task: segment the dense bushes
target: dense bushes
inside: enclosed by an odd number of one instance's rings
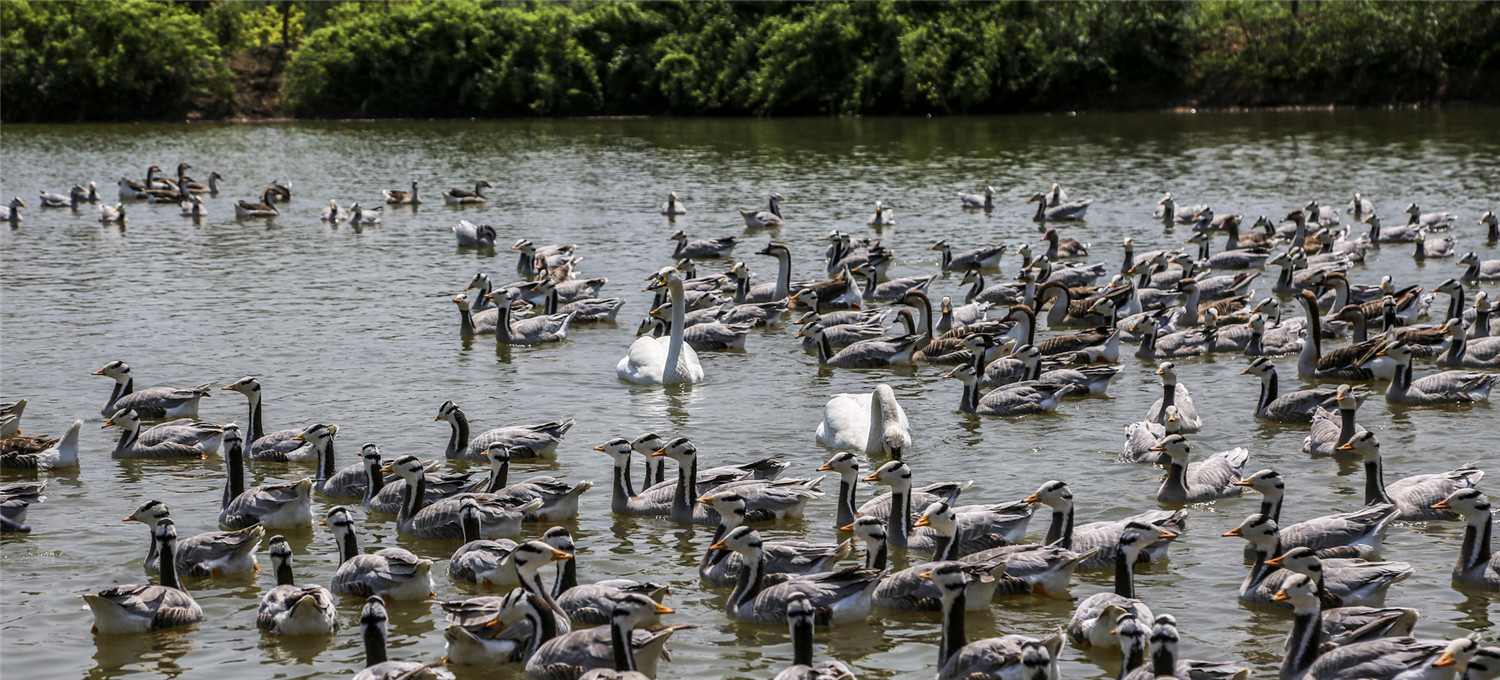
[[[198,17],[177,5],[131,0],[119,2],[29,2],[25,0],[0,1],[0,90],[3,94],[3,116],[6,121],[51,120],[119,120],[181,118],[201,102],[226,101],[230,78],[215,40]]]
[[[1103,0],[964,2],[696,2],[670,1],[496,2],[488,0],[369,2],[213,2],[30,3],[20,0],[0,3],[5,33],[1,58],[6,120],[176,117],[194,106],[211,109],[227,84],[223,61],[241,50],[286,39],[295,44],[282,91],[292,112],[305,117],[427,117],[648,114],[743,115],[982,113],[1038,110],[1337,103],[1344,104],[1500,100],[1500,4],[1485,2],[1266,1],[1122,2]]]

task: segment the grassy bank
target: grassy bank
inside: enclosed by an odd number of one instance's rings
[[[431,2],[180,2],[50,3],[10,0],[0,5],[0,77],[4,120],[101,120],[291,114],[302,117],[421,117],[670,114],[686,115],[935,114],[1195,106],[1362,105],[1500,101],[1500,4],[1487,2],[1104,2],[590,2],[561,3]],[[271,55],[270,67],[245,55]]]

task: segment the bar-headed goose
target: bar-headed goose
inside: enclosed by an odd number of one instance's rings
[[[968,209],[976,209],[991,210],[994,206],[993,198],[996,192],[992,186],[987,186],[983,193],[977,194],[966,194],[961,192],[957,194],[963,208]]]
[[[208,454],[217,452],[222,443],[223,431],[222,426],[192,421],[185,419],[162,424],[145,430],[141,429],[141,417],[132,409],[123,409],[112,416],[101,427],[119,426],[121,433],[110,456],[117,459],[168,458],[203,458]]]
[[[785,222],[780,210],[780,204],[787,201],[780,193],[771,193],[769,200],[769,206],[767,210],[749,210],[741,208],[739,211],[748,228],[773,228],[782,226]]]
[[[468,490],[509,500],[514,504],[519,505],[535,499],[543,501],[541,507],[527,514],[526,521],[562,521],[574,518],[578,513],[578,505],[581,495],[593,487],[593,481],[584,480],[572,486],[551,476],[538,476],[514,483],[507,483],[511,459],[520,457],[516,449],[501,442],[491,443],[489,450],[481,454],[491,460],[491,472],[488,478],[481,483],[470,486]]]
[[[482,248],[489,249],[494,248],[498,236],[495,228],[489,225],[477,225],[467,220],[461,219],[451,227],[458,248]]]
[[[469,497],[460,500],[460,519],[464,544],[454,551],[449,562],[449,577],[455,580],[484,585],[515,585],[520,581],[512,558],[518,544],[509,539],[492,540],[483,538],[480,532],[480,513],[477,499]]]
[[[525,666],[528,675],[537,680],[561,680],[580,677],[592,669],[613,669],[625,671],[637,671],[647,677],[655,677],[659,660],[668,657],[664,646],[677,630],[694,627],[690,624],[680,624],[643,629],[636,628],[651,616],[674,612],[670,609],[643,595],[633,593],[623,595],[613,602],[609,624],[563,634],[546,640],[527,658]]]
[[[1403,563],[1370,562],[1359,559],[1337,559],[1319,560],[1315,570],[1307,557],[1317,558],[1305,548],[1294,548],[1295,554],[1290,564],[1275,556],[1282,550],[1277,524],[1265,515],[1253,514],[1222,536],[1244,538],[1255,548],[1255,557],[1250,570],[1240,587],[1239,600],[1244,603],[1266,607],[1288,607],[1272,597],[1286,580],[1297,574],[1290,566],[1309,573],[1322,573],[1325,578],[1315,579],[1321,597],[1330,604],[1362,601],[1377,601],[1384,597],[1384,588],[1410,574],[1410,566]]]
[[[1095,594],[1080,602],[1067,625],[1068,637],[1080,648],[1109,645],[1115,641],[1109,631],[1113,622],[1124,612],[1134,613],[1138,620],[1150,620],[1153,616],[1144,603],[1135,598],[1133,569],[1141,550],[1162,538],[1170,538],[1175,534],[1155,525],[1133,521],[1123,531],[1118,541],[1119,558],[1115,563],[1114,588],[1112,592]]]
[[[1134,667],[1121,680],[1159,680],[1163,678],[1171,678],[1175,680],[1247,680],[1250,676],[1250,669],[1230,663],[1178,658],[1177,650],[1180,640],[1175,618],[1169,614],[1161,614],[1154,620],[1149,638],[1151,663]],[[1123,639],[1127,636],[1118,632],[1123,623],[1127,628],[1134,622],[1138,631],[1144,629],[1134,620],[1134,614],[1126,613],[1116,619],[1116,632]]]
[[[177,574],[200,578],[260,571],[254,554],[265,533],[261,525],[253,525],[241,530],[208,532],[177,540],[175,554]],[[160,546],[155,537],[161,522],[171,519],[166,504],[152,499],[143,503],[130,515],[125,517],[123,521],[138,521],[148,526],[152,539],[143,565],[148,574],[160,574]]]
[[[786,623],[786,607],[793,593],[804,594],[815,611],[815,624],[832,625],[861,620],[869,615],[872,593],[879,580],[879,572],[858,568],[796,576],[775,585],[766,584],[764,566],[765,560],[760,535],[750,527],[740,526],[710,547],[716,549],[730,549],[742,555],[745,565],[726,604],[726,611],[731,618],[758,623]]]
[[[1477,489],[1469,488],[1455,491],[1432,507],[1458,513],[1467,523],[1459,557],[1452,571],[1453,580],[1462,584],[1500,590],[1500,553],[1491,553],[1491,541],[1493,521],[1490,502],[1486,496]]]
[[[282,529],[299,529],[312,525],[311,496],[313,481],[307,477],[294,482],[266,484],[244,489],[243,442],[238,426],[231,423],[224,427],[225,464],[227,475],[218,521],[221,528],[233,530],[260,524],[267,528]]]
[[[1257,375],[1261,382],[1260,394],[1254,410],[1256,418],[1283,423],[1311,423],[1315,410],[1334,406],[1337,402],[1337,390],[1330,388],[1314,388],[1294,391],[1279,395],[1279,382],[1275,365],[1267,357],[1256,357],[1240,375]]]
[[[1337,414],[1325,408],[1315,409],[1309,435],[1303,439],[1302,451],[1317,456],[1338,456],[1353,455],[1348,451],[1343,451],[1339,449],[1357,434],[1367,431],[1365,427],[1356,422],[1355,415],[1361,398],[1349,384],[1342,384],[1337,389],[1335,395],[1338,405]]]
[[[440,664],[425,664],[417,662],[387,660],[387,627],[388,617],[383,598],[376,596],[370,596],[363,607],[360,617],[361,636],[363,640],[366,666],[354,676],[354,680],[413,680],[417,679],[452,680],[454,676]]]
[[[1197,463],[1189,463],[1190,445],[1183,435],[1169,435],[1153,449],[1168,454],[1171,458],[1167,474],[1156,495],[1158,501],[1170,503],[1198,503],[1239,496],[1244,489],[1235,483],[1242,477],[1249,454],[1247,449],[1240,447],[1216,453]]]
[[[940,504],[943,510],[951,509],[961,517],[957,535],[957,556],[1021,541],[1037,504],[1023,501],[1016,503],[951,507],[945,499],[934,499],[923,513]],[[912,471],[905,462],[892,460],[883,464],[867,477],[865,481],[883,483],[892,488],[887,517],[890,524],[887,529],[891,545],[931,554],[943,553],[949,546],[932,528],[920,525],[921,514],[914,519],[912,512]]]
[[[249,412],[249,424],[244,436],[247,442],[246,457],[252,460],[267,460],[281,462],[289,460],[288,455],[299,449],[308,449],[297,454],[303,463],[315,460],[315,454],[303,436],[310,428],[290,428],[268,433],[264,430],[261,385],[256,377],[246,376],[229,385],[223,386],[223,390],[235,391],[247,397]],[[336,426],[324,426],[336,433]]]
[[[660,210],[661,214],[670,216],[683,215],[687,213],[686,207],[679,199],[675,192],[669,192],[667,201],[661,205]]]
[[[195,623],[203,618],[203,612],[191,595],[182,587],[175,568],[176,534],[175,526],[170,519],[164,519],[158,524],[155,535],[161,551],[160,585],[123,585],[110,587],[95,594],[86,594],[82,596],[92,611],[94,619],[93,632],[106,634],[145,633]]]
[[[611,503],[611,512],[618,514],[641,516],[665,516],[671,514],[675,483],[670,485],[658,483],[655,487],[650,486],[651,479],[649,469],[647,476],[647,487],[639,495],[635,493],[630,474],[630,466],[633,448],[631,442],[622,438],[615,438],[593,448],[610,456],[613,461],[613,473]],[[659,443],[652,451],[661,447]]]
[[[1388,485],[1384,482],[1381,443],[1373,432],[1363,432],[1355,436],[1339,450],[1352,451],[1362,456],[1365,475],[1365,504],[1390,503],[1399,509],[1398,519],[1410,521],[1449,520],[1458,518],[1451,512],[1431,507],[1459,489],[1474,488],[1485,473],[1474,463],[1469,463],[1447,472],[1406,477]]]
[[[459,188],[449,188],[442,191],[445,204],[454,205],[481,204],[486,202],[487,198],[483,193],[483,189],[492,187],[487,180],[477,180],[472,191]]]
[[[526,426],[512,426],[495,428],[471,438],[469,422],[465,413],[452,401],[444,401],[433,421],[447,421],[452,429],[445,449],[445,456],[450,459],[457,458],[482,461],[484,452],[497,443],[505,443],[515,458],[551,456],[555,454],[558,444],[575,422],[571,419]]]
[[[1447,351],[1439,355],[1437,363],[1441,366],[1479,368],[1500,368],[1500,337],[1483,337],[1470,339],[1461,318],[1450,318],[1441,327],[1451,338]]]
[[[1412,365],[1413,350],[1404,343],[1398,342],[1381,350],[1379,354],[1392,357],[1397,364],[1395,377],[1388,386],[1386,396],[1387,402],[1415,405],[1428,405],[1477,402],[1488,400],[1490,391],[1500,379],[1500,374],[1493,374],[1460,370],[1440,372],[1414,380]]]
[[[422,558],[403,548],[385,548],[370,554],[360,554],[353,520],[347,508],[336,505],[327,511],[323,524],[329,526],[333,533],[339,550],[340,563],[331,581],[331,590],[341,595],[366,597],[379,596],[395,600],[422,600],[434,595],[431,574],[432,561]]]
[[[1086,557],[1077,567],[1083,569],[1112,568],[1119,557],[1119,539],[1132,521],[1164,527],[1170,534],[1142,548],[1137,559],[1138,563],[1160,563],[1165,561],[1171,542],[1186,530],[1187,511],[1183,510],[1149,510],[1122,519],[1098,521],[1075,526],[1073,495],[1069,486],[1064,482],[1053,480],[1041,485],[1037,491],[1027,497],[1024,501],[1044,504],[1052,509],[1050,524],[1042,544],[1069,549]]]
[[[1280,527],[1280,537],[1283,549],[1306,547],[1318,552],[1321,557],[1350,557],[1371,558],[1380,554],[1386,529],[1399,513],[1394,505],[1380,503],[1352,512],[1327,515]],[[1285,483],[1279,472],[1268,469],[1258,471],[1236,483],[1260,492],[1263,498],[1258,513],[1280,523]],[[1253,548],[1247,544],[1246,556],[1253,559]]]
[[[748,521],[761,522],[802,516],[808,500],[823,495],[817,489],[824,477],[819,477],[811,480],[803,479],[775,480],[741,479],[714,487],[712,491],[731,490],[743,497],[747,505]],[[673,498],[670,516],[677,522],[716,525],[720,519],[708,504],[695,503],[699,496],[696,482],[699,476],[699,460],[697,446],[685,437],[677,437],[666,443],[651,456],[672,458],[678,465],[678,477],[673,489]]]
[[[123,409],[132,409],[138,412],[142,418],[153,419],[176,418],[194,418],[198,417],[199,399],[211,395],[212,382],[185,389],[158,387],[135,391],[130,367],[122,361],[112,361],[92,374],[108,376],[117,382],[100,413],[108,418]]]
[[[813,651],[814,633],[814,611],[804,594],[794,593],[788,604],[788,618],[793,649],[793,664],[776,675],[774,680],[854,680],[855,676],[852,670],[842,662],[835,660],[814,661]]]
[[[573,624],[588,625],[603,625],[609,622],[614,602],[631,593],[644,595],[659,603],[667,593],[669,587],[663,583],[634,581],[629,579],[609,579],[583,585],[578,582],[576,548],[571,535],[565,527],[555,526],[545,531],[541,540],[567,556],[557,562],[557,573],[551,595],[559,607],[568,614]],[[647,624],[658,623],[657,617],[652,615],[642,621]]]
[[[20,209],[28,206],[18,197],[13,197],[7,205],[0,205],[0,221],[8,222],[14,226],[21,221]],[[122,178],[122,195],[124,191],[123,183],[129,181]]]
[[[257,617],[257,625],[260,629],[283,635],[328,635],[338,631],[340,620],[330,591],[319,585],[298,586],[293,582],[292,551],[285,538],[279,535],[271,537],[269,550],[277,585],[262,595]]]
[[[1387,589],[1393,584],[1405,579],[1415,572],[1409,563],[1392,561],[1378,562],[1339,559],[1323,560],[1313,551],[1304,547],[1295,547],[1268,561],[1267,565],[1309,577],[1317,584],[1319,597],[1330,606],[1377,605],[1384,601]]]
[[[836,394],[824,407],[824,421],[818,425],[815,435],[818,443],[837,449],[847,449],[870,453],[879,453],[899,460],[911,445],[910,427],[905,413],[890,386],[882,383],[869,393]]]
[[[425,465],[413,456],[408,455],[398,458],[381,472],[394,472],[408,483],[402,491],[402,501],[397,517],[397,526],[400,533],[420,538],[439,539],[461,539],[463,534],[460,512],[463,498],[472,498],[478,502],[480,511],[481,535],[486,538],[507,538],[519,535],[522,522],[527,513],[537,510],[544,504],[538,497],[519,504],[513,499],[491,494],[464,494],[429,503],[426,497]]]
[[[837,562],[850,554],[853,546],[848,540],[837,544],[822,544],[803,541],[765,541],[762,546],[766,574],[807,574],[827,571]],[[739,572],[744,569],[744,560],[739,554],[729,550],[708,549],[700,559],[699,572],[703,581],[715,586],[728,587],[735,585]],[[699,499],[699,503],[707,504],[716,511],[720,520],[712,541],[717,542],[747,521],[747,504],[745,498],[732,490],[712,494]]]
[[[1163,422],[1139,421],[1127,425],[1125,443],[1122,455],[1131,462],[1165,466],[1170,463],[1170,456],[1153,448],[1159,444],[1170,434],[1181,434],[1181,419],[1177,405],[1172,405],[1165,408]]]
[[[1088,388],[1070,384],[1048,384],[1036,381],[1025,381],[1006,385],[992,390],[982,396],[979,394],[978,375],[974,367],[966,364],[958,366],[943,376],[960,380],[964,384],[959,407],[961,411],[975,415],[1003,417],[1036,414],[1054,411],[1064,397],[1077,393],[1087,393]]]
[[[407,481],[392,473],[387,480],[387,473],[382,471],[386,467],[377,450],[364,452],[373,465],[365,468],[366,482],[366,493],[362,494],[361,505],[374,512],[387,515],[399,514]],[[439,465],[439,461],[422,461],[426,502],[430,504],[468,491],[479,490],[474,487],[484,485],[484,479],[477,483],[470,480],[472,472],[452,473],[430,472]]]
[[[1068,586],[1076,566],[1093,553],[1081,554],[1057,545],[1006,545],[961,555],[957,539],[959,527],[958,515],[942,501],[930,505],[919,522],[932,528],[939,536],[938,551],[934,553],[934,561],[956,561],[964,564],[972,578],[969,595],[977,601],[970,603],[973,608],[982,609],[991,596],[1006,596],[1039,594],[1068,599]],[[882,582],[881,588],[876,590],[877,606],[883,593],[899,589],[909,596],[936,598],[926,593],[920,583],[916,586],[904,585],[893,575]]]
[[[853,453],[841,452],[831,457],[818,471],[833,471],[840,475],[840,485],[835,522],[835,526],[841,528],[846,527],[858,517],[870,517],[884,523],[893,506],[900,507],[913,522],[926,507],[939,500],[955,503],[962,491],[972,485],[972,480],[957,482],[938,482],[918,488],[910,488],[910,469],[903,474],[893,474],[891,478],[900,477],[906,482],[887,482],[892,490],[875,496],[858,507],[856,513],[855,492],[860,479],[858,458]]]
[[[1166,407],[1176,405],[1179,419],[1179,433],[1190,434],[1198,432],[1203,428],[1203,421],[1197,411],[1189,390],[1178,381],[1176,367],[1173,362],[1164,362],[1158,367],[1156,374],[1162,377],[1163,396],[1154,402],[1148,409],[1145,420],[1150,422],[1165,423]]]
[[[1085,219],[1085,214],[1093,199],[1061,202],[1055,205],[1049,205],[1045,193],[1036,193],[1028,199],[1028,203],[1033,202],[1038,203],[1037,209],[1032,219],[1037,222],[1060,221],[1077,221]]]
[[[1483,282],[1500,281],[1500,259],[1481,261],[1475,253],[1470,251],[1456,261],[1456,264],[1465,266],[1466,270],[1459,276],[1460,280],[1467,282]]]
[[[942,635],[939,650],[937,679],[942,680],[965,680],[971,678],[999,678],[1023,680],[1058,680],[1057,660],[1061,651],[1062,637],[1060,633],[1054,633],[1042,639],[1014,634],[968,642],[965,635],[964,621],[966,608],[965,579],[961,565],[950,562],[939,565],[927,574],[942,593]]]

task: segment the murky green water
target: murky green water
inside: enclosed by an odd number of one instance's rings
[[[78,594],[142,580],[146,530],[118,519],[149,497],[169,503],[183,535],[213,529],[224,469],[220,459],[190,464],[112,460],[98,413],[111,384],[88,374],[113,358],[129,361],[141,385],[186,385],[260,375],[270,429],[337,422],[341,464],[351,464],[361,442],[376,441],[388,455],[440,456],[449,430],[431,418],[445,399],[463,405],[477,429],[571,417],[578,421],[553,461],[517,469],[597,482],[574,526],[584,581],[624,576],[669,581],[675,620],[699,625],[674,637],[662,678],[769,678],[790,661],[785,628],[735,624],[720,610],[727,593],[700,585],[694,568],[711,532],[657,520],[613,518],[608,511],[609,462],[593,445],[650,430],[693,437],[708,465],[779,453],[804,477],[828,456],[811,438],[828,395],[892,383],[916,429],[909,459],[920,480],[976,479],[969,502],[1014,501],[1054,477],[1072,484],[1081,522],[1153,507],[1158,472],[1116,460],[1124,424],[1139,419],[1158,392],[1152,367],[1128,358],[1107,399],[1067,402],[1056,415],[1012,421],[970,419],[957,411],[960,387],[935,366],[896,371],[820,371],[785,327],[756,331],[744,353],[705,353],[706,382],[671,392],[625,385],[613,375],[648,301],[639,281],[668,260],[670,225],[654,211],[668,190],[678,191],[691,213],[675,223],[693,236],[744,234],[736,255],[769,278],[775,261],[754,254],[770,236],[746,233],[734,207],[759,206],[771,190],[788,195],[787,224],[775,237],[792,245],[796,279],[818,278],[825,234],[835,228],[862,234],[876,198],[894,206],[899,224],[882,235],[899,256],[892,276],[935,271],[932,242],[1038,244],[1025,197],[1057,181],[1094,200],[1087,223],[1065,228],[1114,268],[1125,235],[1142,251],[1181,243],[1149,217],[1162,191],[1226,211],[1279,216],[1310,198],[1342,206],[1357,189],[1392,216],[1408,201],[1459,213],[1460,248],[1497,258],[1474,222],[1500,202],[1500,140],[1492,111],[1044,117],[912,120],[664,120],[250,125],[5,127],[0,195],[28,201],[21,227],[0,229],[2,397],[31,399],[23,426],[32,433],[59,432],[76,417],[86,420],[80,472],[48,475],[50,499],[30,512],[33,535],[0,539],[2,674],[42,678],[153,676],[237,678],[341,678],[362,665],[355,599],[340,603],[348,626],[330,641],[283,641],[257,632],[253,617],[271,574],[191,584],[207,619],[179,632],[95,639]],[[565,344],[497,352],[490,341],[461,342],[451,299],[477,271],[512,280],[514,257],[456,251],[448,228],[460,217],[497,226],[501,242],[578,243],[586,275],[610,277],[606,293],[630,300],[618,326],[580,327]],[[1290,617],[1238,605],[1242,544],[1218,536],[1256,508],[1257,496],[1200,507],[1168,564],[1139,575],[1139,596],[1180,621],[1186,656],[1252,663],[1261,678],[1274,672]],[[1288,479],[1287,517],[1295,520],[1359,506],[1363,479],[1357,467],[1297,453],[1305,430],[1251,419],[1256,382],[1239,374],[1244,358],[1222,355],[1181,367],[1207,423],[1198,451],[1247,446],[1253,469],[1275,467]],[[1495,407],[1395,410],[1376,398],[1359,415],[1383,439],[1389,477],[1441,471],[1478,458],[1500,476]],[[1392,528],[1384,556],[1412,563],[1419,572],[1390,591],[1389,604],[1421,608],[1421,637],[1495,632],[1496,596],[1456,590],[1448,579],[1463,531],[1457,522]],[[195,224],[171,206],[131,205],[128,229],[100,228],[91,211],[37,210],[36,193],[94,179],[113,201],[115,179],[186,159],[200,179],[216,168],[226,176],[225,193],[206,201],[212,216]],[[936,615],[878,613],[867,623],[818,632],[818,651],[849,661],[867,678],[929,677],[939,636]],[[1067,622],[1069,602],[1017,598],[970,616],[970,635],[1046,631]],[[432,197],[421,209],[389,208],[383,225],[358,232],[317,220],[329,198],[378,204],[381,188],[404,188],[416,176]],[[442,654],[441,618],[432,604],[392,606],[392,658],[437,660]],[[1373,283],[1383,274],[1430,288],[1459,270],[1448,261],[1413,263],[1408,246],[1387,247],[1349,275],[1354,283]],[[331,535],[321,529],[291,536],[300,580],[327,583],[337,560]],[[235,221],[231,201],[251,198],[272,178],[293,182],[295,198],[274,221]],[[362,545],[402,545],[445,564],[454,544],[400,539],[391,520],[360,511]],[[767,536],[832,540],[833,494],[810,505],[808,520],[765,530]],[[495,186],[487,207],[444,208],[436,192],[483,178]],[[1066,678],[1113,678],[1113,661],[1069,649],[1061,660]],[[201,407],[210,422],[245,421],[244,400],[218,393]],[[994,184],[1001,207],[989,215],[960,211],[953,193],[979,191]],[[251,465],[252,482],[309,475],[311,467]],[[1079,597],[1109,589],[1109,574],[1088,573],[1076,582]],[[438,577],[441,599],[475,593]],[[956,275],[936,282],[934,295],[960,294]],[[495,675],[458,668],[463,678]]]

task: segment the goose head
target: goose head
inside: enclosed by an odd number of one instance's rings
[[[1264,515],[1257,513],[1248,516],[1241,524],[1222,534],[1223,537],[1241,537],[1258,548],[1268,552],[1274,549],[1279,537],[1279,529],[1275,521]]]
[[[867,550],[873,551],[878,549],[880,545],[884,543],[887,537],[885,530],[885,520],[876,517],[864,516],[856,519],[852,524],[842,527],[841,530],[854,532],[855,536],[866,542]]]
[[[381,452],[378,446],[374,443],[366,443],[361,447],[360,456],[361,460],[368,466],[374,464],[383,467],[381,464]]]
[[[167,516],[159,520],[154,531],[154,536],[157,542],[162,546],[164,551],[176,542],[178,535],[173,520]]]
[[[116,360],[108,363],[103,367],[95,371],[92,375],[103,375],[111,378],[122,384],[130,380],[131,376],[131,370],[129,366],[123,362]]]
[[[1119,549],[1121,553],[1121,559],[1127,559],[1133,564],[1137,556],[1148,546],[1163,538],[1175,538],[1177,534],[1168,530],[1149,523],[1132,520],[1127,523],[1119,539]]]
[[[292,566],[293,552],[284,536],[280,535],[276,535],[271,538],[269,544],[269,552],[273,566],[273,573],[278,573],[284,568],[289,568]]]
[[[594,447],[594,450],[602,452],[610,456],[618,465],[628,461],[632,453],[632,449],[631,442],[622,438],[617,437]]]
[[[487,274],[483,272],[479,272],[471,279],[470,283],[466,286],[465,291],[470,290],[477,289],[484,293],[490,292],[493,288],[491,281]]]
[[[1318,606],[1317,588],[1312,579],[1302,574],[1294,574],[1284,580],[1281,588],[1273,595],[1272,600],[1279,602],[1289,602],[1296,609],[1304,609]]]
[[[223,426],[223,432],[221,440],[221,445],[227,453],[236,450],[243,451],[244,439],[240,427],[235,423],[228,423]]]
[[[1246,478],[1236,481],[1235,485],[1243,487],[1249,487],[1269,498],[1274,497],[1280,497],[1284,492],[1285,484],[1283,479],[1277,471],[1269,469],[1265,469],[1256,472]]]
[[[346,536],[354,532],[354,522],[348,509],[342,505],[333,507],[326,511],[325,517],[319,524],[328,526],[340,544],[342,544]]]
[[[1473,517],[1484,517],[1490,514],[1491,504],[1484,493],[1474,488],[1467,488],[1458,490],[1431,506],[1435,509],[1449,510],[1459,514],[1467,519]]]
[[[944,601],[950,601],[965,591],[967,579],[963,571],[963,566],[956,562],[940,562],[932,569],[922,572],[921,576],[930,579],[939,590]]]
[[[1039,502],[1058,510],[1065,510],[1072,506],[1073,498],[1070,488],[1065,482],[1054,480],[1041,484],[1037,491],[1025,498],[1023,502],[1032,503]]]
[[[109,418],[101,427],[101,429],[112,426],[116,426],[126,430],[138,429],[141,422],[141,418],[138,412],[133,409],[121,409]]]
[[[1027,199],[1027,203],[1036,202],[1045,202],[1045,194],[1040,192],[1033,194],[1033,195]]]
[[[1163,387],[1177,385],[1177,375],[1175,363],[1168,361],[1161,364],[1155,373],[1161,377]]]
[[[1187,466],[1190,455],[1190,445],[1186,438],[1179,434],[1169,434],[1162,441],[1151,448],[1152,451],[1163,452],[1169,456],[1175,465]]]
[[[912,475],[910,468],[901,460],[892,460],[886,462],[865,478],[865,481],[883,483],[894,487],[899,486],[910,487]]]
[[[710,549],[731,550],[744,556],[751,556],[759,554],[763,547],[762,539],[755,530],[747,526],[740,526],[730,531],[719,541],[712,545]]]
[[[1245,369],[1241,371],[1240,375],[1255,375],[1265,380],[1275,375],[1276,371],[1274,364],[1266,357],[1256,357]],[[1264,326],[1264,319],[1259,313],[1252,316],[1251,323],[1246,325],[1259,330],[1263,330]],[[1254,325],[1257,318],[1261,319],[1258,326]]]
[[[836,471],[844,481],[852,485],[856,483],[859,469],[859,462],[855,455],[847,451],[834,454],[829,460],[819,467],[816,471]]]
[[[162,520],[170,517],[170,512],[165,503],[157,500],[148,500],[139,505],[131,514],[123,518],[124,522],[138,521],[154,528]]]
[[[1404,343],[1397,342],[1378,352],[1376,356],[1388,356],[1399,365],[1408,365],[1413,355],[1413,351]]]
[[[460,310],[467,311],[471,309],[471,297],[466,293],[460,293],[453,298],[452,300]]]
[[[1453,666],[1457,668],[1464,668],[1480,649],[1478,639],[1471,636],[1452,640],[1445,646],[1444,650],[1433,663],[1434,666],[1442,667]]]
[[[1144,626],[1134,614],[1127,611],[1120,614],[1115,620],[1111,633],[1116,636],[1124,656],[1128,659],[1137,654],[1144,656],[1147,645],[1148,632]]]
[[[455,421],[460,410],[455,402],[449,400],[441,404],[438,412],[434,419],[435,421],[444,420],[451,422]]]
[[[955,535],[957,531],[957,514],[949,504],[943,501],[936,501],[928,506],[914,523],[913,527],[930,527],[940,535],[949,536]]]
[[[1457,260],[1456,259],[1456,264],[1470,266],[1474,266],[1480,264],[1480,262],[1476,253],[1472,251],[1468,252]]]
[[[625,630],[629,630],[656,615],[674,613],[674,610],[658,603],[646,596],[638,593],[629,593],[614,601],[611,616],[612,624],[619,626]]]
[[[261,390],[261,385],[255,377],[245,376],[234,382],[223,387],[222,390],[235,391],[245,396],[253,401],[259,398]]]
[[[778,258],[791,255],[788,247],[781,243],[776,242],[772,242],[755,253],[757,254],[774,256]]]
[[[1319,579],[1323,572],[1323,564],[1314,551],[1306,547],[1298,546],[1287,551],[1283,554],[1267,561],[1268,566],[1284,568],[1296,573],[1304,575],[1315,580]]]
[[[951,249],[951,247],[945,239],[939,241],[935,244],[929,248],[929,250],[936,251],[947,251]]]
[[[499,467],[509,463],[514,459],[522,456],[526,447],[512,446],[502,442],[492,443],[485,451],[480,452],[480,455],[489,459],[494,467]]]
[[[676,437],[652,453],[651,457],[668,457],[682,465],[686,465],[696,456],[697,450],[695,445],[686,437]]]
[[[961,380],[966,386],[971,386],[977,383],[977,374],[972,365],[968,364],[964,364],[956,367],[942,377]]]
[[[531,540],[517,546],[513,553],[513,561],[524,579],[528,580],[535,576],[545,564],[573,559],[574,555],[569,552],[561,550],[546,542],[539,540]]]
[[[318,423],[307,426],[302,432],[293,437],[294,441],[306,442],[314,448],[320,450],[324,448],[336,437],[338,426]]]
[[[425,472],[426,468],[419,459],[411,455],[404,455],[381,469],[382,472],[393,473],[405,480],[409,484],[414,484]]]
[[[733,492],[722,492],[716,494],[706,495],[697,499],[698,503],[711,507],[718,513],[726,525],[733,526],[738,526],[744,523],[746,519],[746,511],[747,503],[743,496]]]
[[[680,241],[687,242],[687,237],[683,229],[679,229],[671,235],[667,237],[667,240]]]
[[[546,531],[542,536],[541,540],[556,549],[566,553],[573,553],[576,549],[572,535],[565,527],[557,526],[553,526]]]
[[[630,448],[636,452],[646,456],[650,456],[658,450],[662,449],[666,444],[665,440],[654,432],[648,432],[640,435],[634,440],[629,442]]]

